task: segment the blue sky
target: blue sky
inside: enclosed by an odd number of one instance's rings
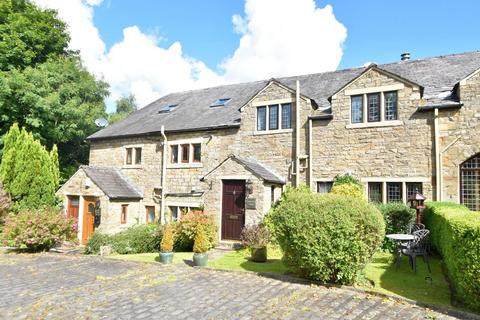
[[[448,1],[444,0],[347,1],[295,0],[95,0],[33,0],[37,5],[58,10],[59,17],[67,22],[71,37],[70,48],[79,51],[85,66],[96,76],[110,84],[110,97],[106,100],[109,112],[113,110],[115,101],[122,96],[134,94],[141,107],[168,93],[217,85],[328,71],[361,66],[372,61],[378,64],[397,61],[402,52],[409,51],[413,59],[446,54],[480,50],[479,0]]]
[[[413,59],[451,53],[480,50],[480,1],[471,0],[455,1],[438,0],[434,1],[382,1],[378,0],[362,1],[316,1],[317,6],[322,7],[328,4],[332,5],[335,16],[347,29],[347,38],[344,44],[344,53],[339,68],[355,67],[368,62],[386,63],[397,60],[401,52],[410,50]],[[243,14],[244,0],[184,0],[166,1],[142,0],[132,1],[108,0],[95,9],[94,21],[108,47],[122,39],[122,29],[130,25],[137,25],[146,32],[155,32],[163,38],[166,46],[174,41],[181,41],[185,53],[203,61],[211,68],[216,68],[223,58],[232,53],[238,45],[240,35],[234,32],[232,24],[232,14]]]

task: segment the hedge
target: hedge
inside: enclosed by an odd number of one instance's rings
[[[415,221],[416,211],[403,203],[399,202],[393,202],[391,203],[383,204],[379,203],[375,205],[384,217],[386,226],[386,234],[401,233],[407,233],[409,224],[413,223]],[[391,252],[394,252],[396,245],[395,241],[384,237],[382,248]]]
[[[471,211],[462,205],[451,203],[432,202],[427,204],[424,213],[424,221],[431,234],[430,236],[433,247],[441,254],[444,260],[449,278],[455,290],[455,294],[458,300],[473,310],[480,311],[480,213]]]

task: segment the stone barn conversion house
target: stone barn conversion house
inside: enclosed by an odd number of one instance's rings
[[[184,211],[201,208],[217,217],[221,240],[237,240],[243,225],[257,222],[279,197],[286,186],[304,184],[319,192],[328,192],[336,175],[350,172],[364,182],[367,200],[381,202],[405,201],[417,189],[431,199],[463,203],[471,209],[480,211],[480,51],[411,61],[406,54],[400,62],[330,72],[244,83],[169,94],[135,112],[123,121],[111,125],[90,136],[90,165],[81,167],[56,193],[64,198],[67,214],[79,218],[79,239],[85,242],[95,229],[113,233],[138,223],[148,223],[166,218],[179,219]]]

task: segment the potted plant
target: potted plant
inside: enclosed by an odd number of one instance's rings
[[[160,246],[160,262],[164,264],[171,264],[172,262],[174,253],[173,252],[173,228],[171,224],[167,224],[164,229],[163,235]]]
[[[270,234],[264,225],[258,224],[260,225],[249,225],[244,227],[242,231],[241,237],[242,243],[245,247],[250,248],[251,252],[251,260],[255,262],[267,262],[267,245],[270,240]]]
[[[208,250],[208,244],[206,239],[206,235],[203,227],[200,223],[196,229],[196,234],[195,234],[193,250],[194,251],[193,260],[195,266],[206,266],[208,261],[208,254],[206,253]]]

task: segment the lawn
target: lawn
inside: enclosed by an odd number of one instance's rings
[[[431,274],[430,275],[421,257],[417,259],[417,274],[410,269],[407,258],[403,257],[399,271],[395,269],[393,254],[380,252],[374,255],[372,262],[367,265],[364,271],[364,281],[359,287],[375,292],[399,296],[433,305],[452,307],[450,303],[450,291],[442,271],[440,258],[430,257]],[[246,249],[226,253],[224,256],[209,262],[208,266],[212,268],[226,270],[248,271],[262,273],[277,273],[284,274],[290,272],[281,260],[282,254],[278,248],[269,248],[268,254],[269,260],[265,263],[256,263],[249,260],[250,254]],[[151,262],[159,262],[159,253],[145,253],[143,254],[119,255],[111,255],[110,258],[132,261]],[[173,262],[175,264],[191,261],[193,252],[175,252]]]

